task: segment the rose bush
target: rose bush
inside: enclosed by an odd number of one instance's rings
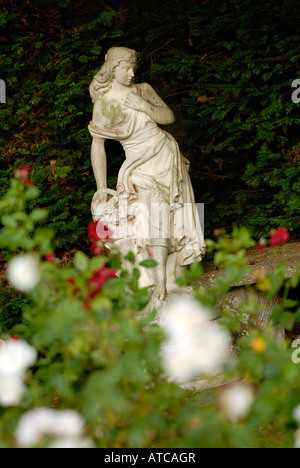
[[[298,409],[300,402],[300,376],[298,366],[292,362],[290,341],[277,343],[267,334],[252,327],[248,336],[238,340],[238,354],[224,359],[230,349],[229,334],[239,329],[244,312],[255,317],[259,306],[252,297],[241,307],[240,315],[233,318],[226,309],[218,309],[218,321],[214,320],[216,307],[225,293],[247,273],[246,251],[256,245],[246,229],[235,229],[231,235],[220,232],[216,241],[207,240],[207,250],[223,273],[210,288],[200,287],[198,280],[204,268],[197,261],[178,281],[178,287],[190,285],[194,292],[190,300],[170,302],[162,312],[162,324],[155,320],[155,310],[146,318],[142,313],[150,298],[148,289],[139,287],[139,265],[131,253],[125,258],[131,265],[130,272],[124,268],[121,255],[109,238],[109,232],[90,223],[87,231],[96,255],[89,256],[78,250],[69,264],[62,264],[55,254],[54,233],[48,229],[39,227],[39,221],[47,215],[44,209],[27,210],[27,201],[38,197],[39,191],[33,184],[27,183],[28,171],[24,179],[17,174],[6,195],[0,203],[1,220],[0,245],[8,263],[7,278],[14,294],[22,297],[22,316],[10,326],[0,317],[0,447],[32,446],[37,447],[229,447],[265,446],[274,444],[288,446],[299,446]],[[293,301],[293,313],[286,292],[299,285],[299,270],[287,279],[282,265],[270,275],[266,294],[273,298],[282,289],[284,298],[280,310],[274,310],[273,319],[276,323],[291,323],[291,313],[295,324],[300,319],[299,303]],[[214,389],[203,392],[184,388],[183,381],[200,378],[209,380],[218,366],[229,383],[225,391]],[[3,350],[14,343],[12,336],[20,337],[16,344],[24,346],[24,362],[7,387],[6,362],[9,357]],[[22,262],[34,255],[38,260],[35,264]],[[16,397],[7,400],[7,388]],[[150,259],[142,265],[151,267],[154,261]]]

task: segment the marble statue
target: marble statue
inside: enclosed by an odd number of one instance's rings
[[[135,84],[134,79],[137,62],[137,52],[125,47],[113,47],[108,50],[103,65],[94,77],[89,89],[94,106],[92,119],[89,125],[89,130],[92,137],[91,158],[97,189],[92,201],[91,209],[94,221],[99,220],[113,231],[114,243],[118,245],[123,253],[133,252],[140,261],[150,257],[156,260],[157,266],[153,269],[142,269],[141,286],[151,286],[151,306],[158,307],[173,284],[174,276],[179,273],[196,259],[201,260],[205,253],[205,245],[191,182],[188,174],[189,162],[182,155],[174,138],[158,126],[174,123],[174,114],[148,83]],[[119,171],[116,190],[107,189],[107,166],[105,146],[105,139],[112,139],[120,142],[124,150],[126,158]]]

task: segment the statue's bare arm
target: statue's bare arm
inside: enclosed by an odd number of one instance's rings
[[[105,139],[103,138],[93,138],[91,149],[91,159],[94,175],[99,193],[103,190],[103,201],[106,197],[105,190],[107,187],[107,164],[105,146],[104,147]]]
[[[140,94],[136,94],[133,92],[128,93],[124,104],[133,109],[144,112],[157,123],[164,125],[174,123],[175,119],[173,112],[158,95],[150,85],[146,83],[142,83],[139,88]]]

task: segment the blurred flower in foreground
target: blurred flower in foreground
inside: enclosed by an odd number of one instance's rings
[[[74,441],[82,442],[81,437],[84,433],[85,423],[83,417],[73,410],[57,410],[49,408],[35,408],[25,413],[20,419],[17,427],[15,435],[18,445],[28,447],[33,447],[40,443],[40,442],[44,436],[52,436],[68,440],[68,444],[72,442],[74,448]],[[57,444],[59,444],[59,440],[58,438]]]
[[[88,284],[90,289],[90,292],[89,297],[92,298],[96,296],[101,290],[102,287],[107,280],[116,278],[117,276],[115,270],[105,266],[102,267],[94,271],[92,277],[88,280]]]
[[[296,430],[294,438],[294,448],[300,448],[300,428]]]
[[[53,441],[49,446],[48,444],[48,448],[53,449],[61,449],[63,448],[68,449],[79,448],[84,449],[95,448],[95,445],[92,439],[88,438],[84,438],[74,437],[75,438],[68,437],[70,438],[57,439]]]
[[[16,256],[9,261],[7,269],[7,279],[11,286],[20,291],[26,292],[30,291],[36,287],[40,280],[41,275],[40,270],[40,262],[39,257],[33,254],[21,254]]]
[[[230,342],[230,336],[228,332],[211,320],[210,312],[194,299],[188,298],[181,298],[167,305],[162,311],[162,321],[161,325],[166,333],[166,337],[161,350],[163,368],[172,381],[179,383],[186,383],[197,377],[201,374],[213,374],[217,372],[228,356],[228,349]]]
[[[292,414],[292,416],[295,421],[299,424],[300,424],[300,405],[298,405],[293,409]]]
[[[280,227],[275,230],[272,230],[271,233],[271,237],[269,243],[272,246],[277,246],[286,241],[289,239],[289,231],[284,227]]]
[[[105,241],[103,242],[108,241],[111,237],[113,233],[113,231],[111,230],[102,223],[99,221],[94,221],[88,224],[88,235],[89,239],[93,242],[96,242],[100,240]]]
[[[267,241],[263,238],[261,238],[257,243],[256,249],[259,251],[265,248],[267,243]]]
[[[25,390],[24,379],[26,370],[34,365],[37,358],[37,351],[24,340],[18,340],[11,338],[6,341],[1,340],[0,347],[0,405],[7,407],[19,404]]]
[[[25,341],[14,338],[11,338],[1,343],[0,350],[0,374],[10,375],[21,374],[28,368],[33,366],[37,358],[37,351]]]
[[[261,291],[265,292],[269,291],[272,287],[271,281],[267,275],[267,273],[266,269],[263,268],[259,269],[253,270],[253,274],[255,278],[256,282],[256,287]]]
[[[56,259],[57,260],[54,252],[51,252],[46,255],[45,256],[45,260],[50,263],[56,263]]]
[[[75,280],[72,278],[67,278],[66,277],[65,282],[71,285],[72,287],[72,296],[74,297],[78,294],[80,290],[76,285]]]
[[[100,247],[97,243],[98,242],[93,242],[91,245],[91,252],[93,256],[104,255],[104,249]]]
[[[219,396],[219,404],[221,409],[226,416],[229,421],[234,422],[244,419],[248,414],[255,400],[255,397],[253,388],[247,385],[243,384],[236,384],[231,387],[223,391]]]
[[[267,344],[265,340],[261,337],[255,337],[257,338],[253,338],[251,342],[251,346],[254,351],[259,354],[263,354],[266,350],[267,348]]]
[[[0,406],[6,407],[15,406],[20,403],[26,388],[23,381],[24,380],[17,375],[4,375],[4,376],[0,374]]]
[[[19,179],[23,184],[27,185],[31,185],[34,183],[28,178],[29,172],[30,174],[31,169],[29,165],[23,165],[15,171],[15,177]]]

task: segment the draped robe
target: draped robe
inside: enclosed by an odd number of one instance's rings
[[[104,203],[98,203],[96,193],[92,202],[92,211],[94,220],[100,220],[114,231],[114,238],[124,252],[131,250],[136,254],[146,249],[151,250],[151,246],[165,246],[168,250],[170,260],[173,255],[173,265],[187,266],[197,259],[201,260],[205,252],[205,244],[191,182],[188,174],[189,162],[180,152],[177,142],[171,135],[160,128],[146,113],[124,106],[122,102],[105,94],[95,105],[97,109],[97,118],[90,121],[89,130],[93,138],[112,139],[120,142],[124,150],[126,158],[119,171],[116,191],[111,191],[112,198]],[[138,92],[142,95],[143,85],[137,85]]]

